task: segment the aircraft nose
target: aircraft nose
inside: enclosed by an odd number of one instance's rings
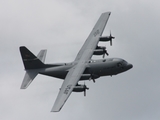
[[[128,64],[128,68],[130,69],[134,67],[133,66],[132,64]]]

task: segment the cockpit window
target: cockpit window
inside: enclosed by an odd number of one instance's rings
[[[127,64],[127,63],[124,59],[122,62],[123,64]]]
[[[122,66],[122,63],[117,63],[117,66],[120,67]]]

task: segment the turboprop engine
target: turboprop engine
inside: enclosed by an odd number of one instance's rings
[[[107,52],[106,47],[102,46],[97,46],[95,50],[94,51],[93,55],[103,55],[103,59],[105,57],[105,53],[108,57],[109,54]]]
[[[116,38],[111,35],[111,30],[110,32],[110,36],[108,36],[100,37],[99,41],[103,42],[110,41],[110,45],[112,46],[112,39],[114,39]]]
[[[89,89],[85,84],[83,85],[78,84],[74,87],[73,92],[84,92],[84,96],[86,96],[86,89],[89,90]]]

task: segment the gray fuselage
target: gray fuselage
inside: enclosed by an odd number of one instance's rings
[[[92,77],[90,76],[94,77],[94,79],[98,78],[102,76],[110,76],[118,74],[126,71],[132,68],[133,66],[133,65],[128,63],[124,60],[119,58],[109,58],[107,59],[93,60],[89,60],[87,64],[86,64],[87,66],[84,72],[81,76],[80,80],[88,80]],[[71,62],[73,63],[63,63],[56,66],[53,65],[54,67],[45,68],[41,70],[40,71],[39,73],[41,74],[50,76],[62,79],[66,79],[65,78],[70,68],[71,68],[77,63]]]

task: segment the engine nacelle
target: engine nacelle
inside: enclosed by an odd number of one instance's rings
[[[106,41],[110,41],[111,39],[111,37],[109,36],[103,36],[105,37],[100,37],[99,41],[106,42]]]
[[[89,87],[88,89],[86,85],[78,85],[74,87],[73,92],[85,92],[87,88],[88,91]]]
[[[112,36],[110,32],[110,36],[106,36],[102,37],[99,38],[99,41],[103,42],[110,41],[110,45],[112,46],[112,39],[114,39],[116,38]]]
[[[107,48],[104,46],[97,46],[96,49],[101,49],[105,50]]]
[[[93,56],[94,55],[102,55],[106,52],[105,51],[104,49],[98,49],[94,50]]]
[[[95,79],[99,78],[100,76],[94,74],[90,75],[92,74],[82,74],[81,78],[80,79],[80,80],[84,80]]]

